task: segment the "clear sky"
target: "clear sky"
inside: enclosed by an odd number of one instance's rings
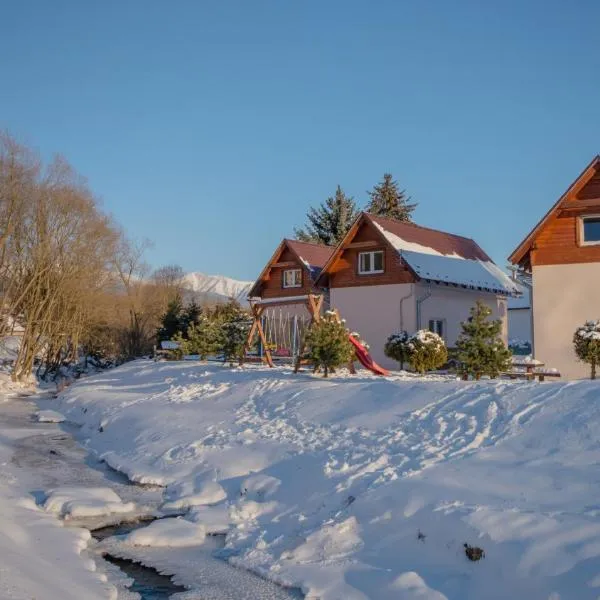
[[[187,269],[253,280],[280,240],[302,223],[307,209],[333,193],[338,183],[361,204],[385,171],[391,172],[419,205],[414,215],[416,223],[473,237],[499,264],[600,149],[600,2],[553,0],[380,0],[235,0],[102,0],[4,0],[0,18],[0,125],[47,155],[59,151],[88,179],[91,187],[132,236],[155,241],[147,257],[155,266],[174,262]]]

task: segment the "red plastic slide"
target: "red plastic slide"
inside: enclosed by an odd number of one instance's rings
[[[349,340],[355,348],[356,359],[361,363],[362,366],[378,375],[387,376],[390,372],[376,364],[364,346],[350,334],[349,336]]]

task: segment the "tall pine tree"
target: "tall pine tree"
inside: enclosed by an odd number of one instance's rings
[[[187,332],[188,328],[198,323],[203,315],[202,314],[202,309],[193,299],[183,310],[180,317],[180,329],[183,333]]]
[[[358,213],[353,198],[347,196],[338,184],[334,197],[330,197],[317,208],[311,208],[307,214],[308,223],[305,228],[295,229],[296,238],[301,241],[321,243],[327,245],[337,245],[343,238],[350,228]]]
[[[382,182],[374,186],[373,190],[369,192],[370,200],[366,210],[372,214],[389,218],[401,221],[410,222],[412,219],[412,214],[418,203],[410,203],[411,198],[407,196],[405,190],[400,190],[398,185],[390,173],[385,173]]]
[[[161,324],[157,331],[157,338],[159,342],[163,341],[170,340],[178,333],[181,332],[181,317],[183,309],[181,296],[177,294],[173,300],[169,303],[166,311],[161,318]]]

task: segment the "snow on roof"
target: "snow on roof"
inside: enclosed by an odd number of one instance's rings
[[[449,283],[472,288],[476,288],[498,293],[513,295],[519,291],[514,281],[497,266],[493,262],[476,259],[466,259],[408,250],[401,250],[400,255],[417,275],[422,279],[438,282]]]
[[[299,256],[300,259],[307,268],[309,270],[312,280],[316,280],[322,270],[322,266],[316,266],[309,264],[311,263],[301,256]]]
[[[439,256],[444,256],[446,255],[431,247],[422,245],[416,242],[412,242],[404,239],[397,235],[387,230],[379,223],[374,221],[374,225],[381,231],[391,245],[397,250],[405,250],[425,254],[429,254]],[[462,258],[454,251],[448,256],[453,256],[458,258]]]
[[[459,258],[487,261],[491,260],[474,240],[461,236],[420,226],[413,223],[403,222],[375,215],[367,214],[367,218],[379,229],[393,247],[398,250],[405,250],[441,256],[452,256]]]
[[[307,293],[303,295],[293,296],[288,296],[282,297],[280,296],[271,298],[251,297],[251,300],[256,303],[262,305],[272,304],[276,304],[284,301],[290,303],[296,301],[300,302],[305,301],[308,297]]]
[[[521,284],[513,281],[513,283],[521,293],[521,296],[509,298],[508,303],[508,309],[531,309],[530,289],[528,287]]]

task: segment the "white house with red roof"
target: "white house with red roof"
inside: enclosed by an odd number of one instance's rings
[[[470,309],[479,299],[491,308],[493,317],[503,320],[503,340],[507,343],[507,298],[519,293],[518,285],[501,269],[490,258],[474,240],[465,237],[363,213],[357,219],[344,239],[331,254],[316,282],[317,287],[328,287],[331,306],[338,309],[350,328],[357,331],[369,343],[374,360],[386,367],[393,368],[397,365],[385,356],[383,349],[389,334],[401,331],[412,333],[420,329],[429,329],[441,335],[449,348],[454,345],[461,331],[461,322],[468,318]]]

